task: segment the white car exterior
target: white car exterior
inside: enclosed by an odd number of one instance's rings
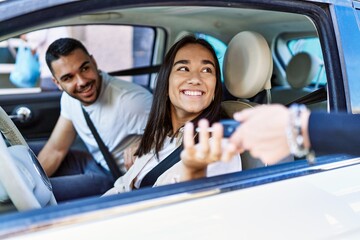
[[[238,173],[131,192],[109,197],[85,199],[29,211],[19,212],[13,209],[0,211],[0,238],[7,239],[191,239],[360,239],[360,157],[345,155],[318,155],[316,164],[310,165],[303,159],[288,163],[252,169]],[[161,63],[161,57],[171,43],[184,32],[200,30],[204,33],[212,34],[227,43],[238,31],[246,29],[256,30],[264,35],[269,42],[273,53],[275,74],[280,79],[284,72],[281,61],[291,58],[282,52],[276,56],[277,38],[289,39],[295,36],[315,36],[320,39],[327,80],[327,94],[326,103],[330,112],[345,111],[358,114],[360,108],[359,55],[360,32],[359,27],[360,5],[358,1],[345,0],[335,1],[265,1],[261,0],[209,1],[204,2],[194,1],[105,1],[89,0],[85,1],[49,1],[43,5],[36,3],[24,11],[17,7],[12,13],[7,12],[12,3],[2,2],[0,8],[7,11],[0,19],[0,38],[4,40],[26,31],[40,28],[44,25],[50,26],[49,20],[55,20],[54,25],[69,24],[114,24],[143,25],[157,27],[157,40],[155,46],[154,63]],[[25,14],[34,19],[34,24],[26,25]],[[43,10],[31,13],[38,8]]]

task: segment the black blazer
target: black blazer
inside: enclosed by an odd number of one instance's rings
[[[311,148],[317,153],[329,154],[336,153],[342,153],[349,154],[360,155],[360,115],[356,115],[344,113],[334,113],[316,112],[312,112],[309,119],[309,127],[308,125]]]

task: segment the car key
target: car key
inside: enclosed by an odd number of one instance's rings
[[[237,121],[232,119],[224,119],[226,120],[221,120],[220,122],[223,126],[224,131],[223,132],[223,137],[226,138],[230,137],[234,131],[235,131],[238,126],[240,126],[240,122]],[[212,132],[214,128],[210,127],[208,129],[209,132]],[[200,128],[196,128],[196,131],[199,132],[200,130]]]
[[[220,122],[223,126],[224,130],[223,132],[223,136],[226,138],[230,137],[237,128],[239,125],[240,127],[240,122],[237,121],[232,119],[227,119],[225,120],[221,120]]]

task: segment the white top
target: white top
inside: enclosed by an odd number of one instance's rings
[[[174,139],[171,143],[171,138],[167,137],[164,142],[164,146],[159,152],[159,158],[157,158],[153,150],[147,154],[153,155],[147,163],[142,169],[139,173],[134,181],[134,187],[139,188],[141,184],[142,179],[155,167],[175,150],[179,144],[180,139]],[[229,173],[239,171],[243,170],[242,169],[241,159],[239,153],[228,162],[224,162],[220,161],[208,165],[207,172],[206,176],[209,177]],[[166,179],[165,183],[174,183],[179,181],[180,177],[179,164],[175,164],[173,167],[166,171],[163,175],[170,175],[169,182]],[[225,138],[221,144],[225,145],[227,141]],[[136,164],[136,161],[133,163]]]
[[[146,125],[148,115],[150,111],[152,100],[152,94],[144,88],[138,85],[109,76],[107,73],[101,72],[102,79],[101,90],[98,98],[94,104],[84,107],[90,117],[102,140],[117,161],[120,167],[124,169],[122,153],[122,148],[119,143],[129,134],[142,134]],[[61,116],[72,121],[74,128],[96,161],[102,165],[106,170],[108,168],[96,141],[91,132],[87,124],[82,111],[80,101],[71,97],[64,91],[61,98]]]

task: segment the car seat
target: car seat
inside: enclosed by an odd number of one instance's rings
[[[287,104],[308,94],[315,90],[308,87],[312,80],[318,73],[320,69],[321,64],[319,60],[310,54],[306,52],[300,52],[293,56],[289,62],[286,69],[286,76],[289,86],[279,86],[272,88],[271,92],[272,98],[272,102],[275,103]]]
[[[243,31],[234,36],[229,43],[224,58],[223,68],[224,72],[224,82],[227,89],[237,100],[222,101],[222,107],[228,116],[232,117],[234,113],[244,109],[253,107],[257,104],[248,100],[254,96],[265,89],[265,90],[269,91],[271,87],[271,82],[270,82],[273,69],[273,62],[271,52],[267,42],[261,34],[250,31]],[[258,159],[252,157],[247,151],[240,155],[242,159],[242,169],[249,169],[264,166],[264,164]]]

